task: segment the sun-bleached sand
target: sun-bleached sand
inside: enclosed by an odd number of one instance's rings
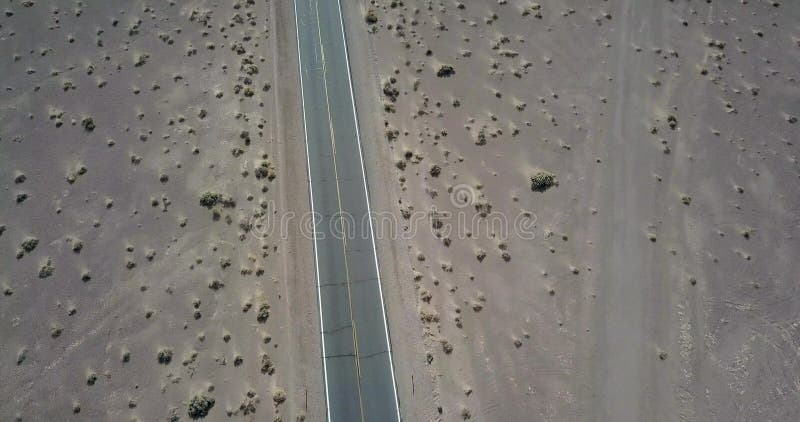
[[[402,234],[417,228],[416,237],[379,242],[396,359],[402,411],[408,420],[789,420],[797,415],[797,298],[798,209],[797,116],[800,112],[798,3],[782,1],[498,1],[403,2],[345,2],[362,129],[366,140],[374,208],[395,213]],[[514,235],[514,221],[530,222],[534,239]],[[467,231],[447,233],[461,213],[467,218]],[[509,223],[509,237],[493,224],[500,215]],[[412,220],[419,212],[428,217],[420,224]]]
[[[783,0],[619,0],[369,1],[341,0],[372,208],[378,217],[376,238],[401,411],[404,421],[725,420],[796,420],[798,415],[799,231],[800,3]],[[280,217],[307,215],[309,208],[293,4],[269,0],[99,1],[14,0],[0,5],[0,290],[0,420],[324,420],[326,413],[312,242],[296,219],[275,233]]]
[[[263,420],[321,420],[324,411],[311,241],[291,231],[287,241],[261,227],[262,215],[306,211],[307,197],[303,146],[292,3],[253,1],[209,2],[59,2],[38,0],[6,2],[0,24],[2,91],[0,95],[0,175],[2,182],[0,277],[0,360],[0,420],[187,420],[191,418]]]

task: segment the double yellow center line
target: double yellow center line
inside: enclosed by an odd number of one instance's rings
[[[364,408],[361,389],[361,382],[360,361],[356,325],[354,318],[353,311],[351,288],[351,284],[347,254],[347,233],[345,224],[340,191],[338,171],[336,156],[336,148],[335,131],[333,125],[327,85],[327,71],[324,48],[319,20],[318,1],[314,1],[320,48],[326,102],[332,151],[333,163],[339,213],[339,217],[342,231],[342,245],[345,269],[348,304],[352,330],[352,337],[355,361],[357,382],[357,387],[361,417],[361,421],[364,422],[365,418]]]

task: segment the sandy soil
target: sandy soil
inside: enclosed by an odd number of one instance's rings
[[[794,420],[798,418],[799,283],[797,259],[800,249],[797,138],[800,109],[800,3],[787,1],[526,1],[351,1],[344,1],[374,210],[391,212],[399,222],[399,234],[417,232],[410,239],[385,236],[379,245],[403,413],[407,420],[469,420],[526,421],[551,420]],[[475,224],[505,217],[510,225],[519,216],[533,228],[533,239]],[[468,233],[446,232],[460,213],[466,216]]]
[[[800,351],[798,132],[800,113],[800,3],[785,0],[695,1],[627,0],[343,1],[373,209],[395,219],[397,230],[377,234],[403,420],[559,421],[564,420],[800,420]],[[291,2],[190,0],[186,2],[13,0],[0,4],[0,290],[0,420],[227,420],[323,420],[324,404],[311,242],[291,223],[285,240],[260,217],[306,213],[308,198]]]
[[[264,1],[13,1],[0,4],[0,186],[0,289],[0,420],[187,420],[191,418],[259,420],[321,420],[324,413],[311,243],[290,228],[287,239],[265,229],[263,217],[308,210],[304,157],[292,3]]]

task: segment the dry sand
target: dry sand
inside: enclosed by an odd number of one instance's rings
[[[403,414],[407,420],[464,420],[521,421],[556,420],[797,420],[800,327],[798,213],[800,209],[797,120],[800,115],[800,3],[789,1],[555,1],[399,1],[345,2],[361,120],[375,210],[390,211],[411,231],[413,211],[465,213],[469,221],[479,212],[513,218],[527,212],[534,223],[534,240],[473,227],[472,237],[447,234],[428,218],[412,239],[379,241]],[[453,205],[452,192],[472,192],[474,202],[464,209]],[[556,178],[547,190],[548,173]]]
[[[311,242],[291,232],[287,241],[251,225],[259,213],[305,212],[308,204],[304,160],[292,3],[256,1],[12,1],[2,2],[0,22],[0,182],[4,189],[0,207],[0,339],[0,420],[187,420],[192,416],[224,421],[229,416],[249,420],[320,420],[324,413]],[[201,205],[202,193],[220,193],[220,203],[207,208]]]
[[[800,352],[798,138],[800,111],[800,3],[783,0],[633,0],[343,1],[373,209],[396,217],[401,234],[418,226],[413,238],[382,237],[378,243],[403,420],[559,421],[564,420],[797,420],[800,416]],[[0,5],[0,178],[4,193],[0,210],[0,420],[228,420],[324,420],[324,404],[311,244],[291,225],[287,241],[250,224],[254,215],[308,211],[292,3],[281,1],[13,1]],[[447,232],[447,212],[466,215],[469,233]],[[514,221],[531,229],[532,239],[514,235]],[[486,225],[505,215],[510,233]]]

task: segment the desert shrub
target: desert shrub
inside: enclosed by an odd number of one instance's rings
[[[81,123],[83,127],[86,131],[91,132],[96,128],[96,126],[92,117],[84,117]]]
[[[442,64],[437,71],[437,76],[440,77],[449,77],[455,74],[455,71],[453,66],[448,64]]]
[[[476,211],[481,217],[485,217],[491,213],[492,211],[492,205],[486,201],[479,201],[474,204],[474,206]]]
[[[157,359],[160,364],[162,364],[166,365],[170,363],[172,359],[173,355],[173,351],[167,348],[163,348],[158,351],[157,355]]]
[[[378,21],[378,17],[375,11],[371,9],[369,10],[368,10],[365,16],[365,19],[366,23],[372,25],[377,23]]]
[[[543,192],[547,190],[556,185],[557,182],[554,174],[544,171],[540,171],[531,177],[531,189],[536,192]]]
[[[214,206],[221,201],[222,197],[221,193],[207,191],[201,194],[200,199],[200,204],[205,207],[210,208]]]
[[[264,352],[261,356],[261,373],[266,374],[272,375],[274,373],[275,369],[274,363],[269,355]]]
[[[38,277],[42,279],[47,278],[53,275],[55,269],[50,258],[47,258],[45,262],[40,268],[38,275]]]
[[[384,81],[383,88],[383,93],[393,102],[395,102],[400,93],[398,89],[394,85],[394,78]]]
[[[206,191],[200,195],[200,205],[208,208],[212,208],[218,204],[224,207],[231,207],[235,205],[235,201],[230,197],[221,193],[217,192],[210,191]]]
[[[27,238],[21,243],[20,248],[24,251],[28,253],[32,252],[37,246],[39,242],[40,241],[36,238]]]
[[[257,316],[257,321],[261,323],[262,323],[266,322],[270,315],[270,305],[266,303],[262,303],[259,307],[258,309]]]
[[[276,173],[274,167],[270,162],[266,161],[262,161],[259,166],[256,167],[254,171],[255,177],[260,180],[266,178],[271,181],[275,179]]]
[[[283,389],[279,388],[277,388],[273,393],[273,400],[276,405],[282,404],[286,399],[287,398],[286,393]]]
[[[204,395],[196,395],[189,401],[188,411],[188,415],[193,419],[198,419],[203,418],[208,415],[209,412],[213,407],[215,403],[215,399]]]

